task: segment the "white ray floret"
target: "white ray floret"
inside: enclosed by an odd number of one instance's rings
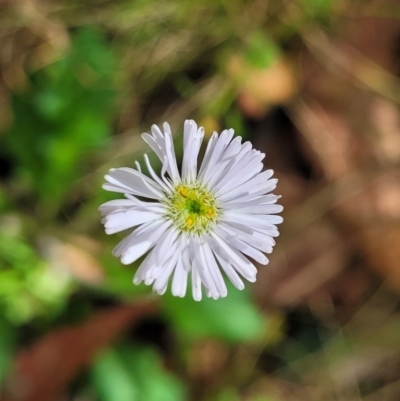
[[[198,168],[198,156],[204,136],[204,129],[191,120],[184,123],[182,168],[179,172],[170,126],[165,122],[162,130],[156,125],[152,125],[151,134],[146,133],[141,136],[162,162],[161,176],[157,176],[150,163],[149,158],[145,155],[145,163],[150,177],[142,173],[140,165],[136,163],[137,169],[127,168],[112,168],[105,177],[104,189],[125,194],[126,199],[112,200],[99,207],[106,233],[111,234],[128,229],[134,230],[117,245],[113,252],[125,264],[130,264],[145,256],[134,278],[135,285],[143,282],[147,285],[152,285],[155,292],[163,295],[170,284],[173,296],[185,297],[190,277],[193,299],[201,300],[204,288],[206,296],[216,299],[228,295],[224,275],[241,291],[244,287],[243,278],[251,282],[256,281],[257,270],[251,260],[265,265],[269,262],[265,254],[271,252],[279,233],[276,225],[283,221],[282,217],[277,215],[283,208],[275,202],[281,197],[270,193],[276,188],[277,180],[272,178],[273,170],[262,171],[264,154],[252,148],[251,142],[242,143],[241,137],[233,138],[233,129],[224,130],[219,136],[215,131],[208,142],[202,163]]]

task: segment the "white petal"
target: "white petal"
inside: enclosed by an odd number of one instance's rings
[[[154,123],[151,127],[151,131],[154,139],[156,140],[157,144],[160,148],[163,148],[164,142],[164,136],[162,132],[159,127],[155,124]]]
[[[133,283],[137,285],[141,283],[144,280],[146,271],[151,267],[151,259],[153,254],[153,250],[147,254],[147,255],[139,267],[135,274],[133,279]]]
[[[198,239],[198,237],[194,235],[189,235],[188,247],[188,251],[189,259],[190,263],[193,264],[193,262],[197,255],[199,250]]]
[[[191,264],[189,254],[189,238],[186,233],[181,233],[181,239],[182,243],[181,248],[182,263],[184,268],[188,273],[191,269]]]
[[[110,191],[117,192],[128,193],[155,199],[159,199],[163,197],[162,190],[159,185],[148,177],[133,169],[127,168],[120,168],[116,169],[110,169],[108,174],[104,177],[109,183],[103,184],[103,188]]]
[[[204,170],[199,173],[199,179],[207,183],[208,179],[208,175],[212,174],[213,168],[219,159],[222,153],[228,145],[232,138],[234,133],[233,129],[228,130],[224,130],[221,134],[216,142],[215,146],[213,147],[212,152],[207,162],[203,159],[203,165],[205,162]]]
[[[204,170],[207,166],[216,144],[218,140],[218,134],[214,131],[208,142],[203,160],[200,167],[199,171],[198,176],[201,177],[204,171]]]
[[[117,212],[111,213],[104,217],[102,221],[105,227],[105,232],[108,234],[112,234],[118,232],[155,220],[162,218],[162,214],[149,211],[138,211],[130,209],[131,210],[124,210]]]
[[[179,234],[179,232],[175,227],[171,227],[168,231],[168,237],[167,239],[160,247],[158,256],[156,260],[156,263],[159,267],[162,263],[163,258],[165,261],[165,255],[169,252],[171,252],[171,249],[173,242],[174,244]]]
[[[164,159],[164,155],[163,148],[162,146],[161,148],[158,142],[154,137],[147,133],[144,133],[140,136],[142,136],[142,138],[150,147],[156,154],[159,158],[162,163],[163,163]]]
[[[237,157],[241,151],[242,147],[241,143],[242,139],[241,137],[235,137],[231,142],[225,150],[222,155],[221,160],[231,160]]]
[[[157,155],[163,164],[162,175],[163,176],[167,170],[170,176],[175,183],[179,181],[180,178],[179,173],[177,166],[176,159],[170,127],[167,123],[164,123],[164,132],[163,134],[157,125],[153,125],[151,128],[152,135],[145,133],[141,135],[144,140],[152,149]]]
[[[224,230],[230,237],[239,239],[247,244],[256,248],[266,253],[272,253],[272,248],[275,244],[275,240],[267,235],[265,235],[254,230],[251,231],[251,233],[246,232],[226,223],[220,222],[219,229]]]
[[[178,260],[174,273],[171,290],[173,295],[176,296],[184,298],[183,297],[185,296],[187,288],[187,282],[188,272],[183,266],[181,257],[179,257]]]
[[[260,205],[248,207],[236,208],[235,210],[241,213],[248,214],[274,214],[282,212],[283,208],[283,206],[275,204],[272,204],[268,205]]]
[[[207,242],[205,242],[203,248],[207,264],[217,289],[221,297],[226,297],[227,293],[228,293],[226,285],[221,273],[214,256]]]
[[[176,231],[176,227],[170,226],[160,237],[151,252],[151,257],[148,262],[149,266],[144,273],[143,279],[148,283],[152,283],[156,279],[157,279],[162,272],[163,268],[165,264],[172,256],[172,246],[174,239],[172,234]],[[165,244],[168,244],[167,250],[165,252]]]
[[[195,265],[193,265],[192,270],[192,295],[195,301],[199,301],[203,298],[202,297],[201,280],[199,275],[197,271],[197,269]]]
[[[232,247],[236,248],[236,249],[255,260],[259,263],[265,265],[269,263],[268,258],[261,252],[248,243],[244,242],[236,236],[229,235],[225,230],[222,230],[222,227],[217,227],[216,232],[219,235]]]
[[[221,202],[221,208],[226,209],[238,209],[252,206],[256,206],[270,204],[274,204],[281,196],[276,195],[272,194],[268,194],[268,195],[259,196],[248,200],[243,202],[231,201],[225,202]]]
[[[255,282],[256,278],[257,270],[253,264],[239,252],[235,249],[230,246],[227,242],[218,235],[215,232],[210,233],[211,237],[215,240],[221,250],[228,258],[230,262],[241,275],[249,281]]]
[[[219,161],[217,161],[213,169],[212,174],[208,176],[207,182],[205,181],[208,185],[211,188],[215,187],[215,184],[224,178],[227,172],[229,172],[237,162],[237,158],[241,148],[241,137],[235,137],[223,152],[221,156]]]
[[[148,177],[143,174],[142,173],[140,164],[136,161],[135,162],[136,167],[137,165],[137,170],[141,173],[140,178],[141,178],[144,185],[151,191],[156,194],[156,195],[160,193],[160,191],[158,191],[156,192],[151,186],[143,177],[145,177],[149,180],[151,181]],[[163,197],[163,193],[161,192],[161,195],[159,199],[160,199]],[[152,182],[156,183],[153,181],[152,181]],[[160,188],[162,188],[161,186]]]
[[[265,155],[258,151],[250,149],[243,154],[238,155],[235,160],[235,164],[229,169],[223,177],[215,186],[215,188],[217,195],[221,195],[235,188],[240,186],[257,174],[262,170],[263,166],[261,162]]]
[[[113,200],[106,202],[100,206],[99,207],[98,209],[103,216],[117,210],[130,208],[135,206],[135,204],[132,200],[126,199],[116,199],[118,200]]]
[[[242,202],[253,199],[261,195],[265,195],[275,189],[277,184],[278,179],[271,179],[254,186],[251,180],[244,184],[243,184],[242,188],[237,188],[223,195],[219,199],[222,201],[226,202],[231,200],[235,202]],[[256,179],[257,177],[253,178]]]
[[[258,186],[248,191],[244,194],[240,194],[236,195],[232,201],[239,202],[243,202],[254,199],[255,198],[261,195],[263,195],[275,189],[277,180],[271,185],[270,181],[268,184],[261,184]],[[268,180],[271,181],[275,181],[273,180]]]
[[[158,240],[171,223],[162,220],[148,223],[148,226],[141,230],[145,225],[142,226],[136,230],[125,239],[126,242],[121,249],[117,246],[115,253],[116,256],[121,256],[121,262],[124,264],[128,264],[132,263],[139,258],[155,245]]]
[[[177,251],[177,244],[175,243],[171,248],[171,253],[172,253],[171,257],[163,266],[162,272],[159,276],[155,281],[153,286],[153,290],[160,293],[161,289],[162,291],[168,283],[169,278],[171,275],[177,263],[179,255],[176,251]]]
[[[274,242],[273,237],[277,237],[279,236],[279,232],[276,226],[274,225],[270,225],[272,226],[258,227],[253,227],[254,236],[255,235],[259,236],[257,237],[265,236],[265,241],[273,246],[275,245],[275,240]],[[236,225],[242,229],[243,225],[238,224]],[[229,222],[228,224],[230,225],[234,225],[237,223],[233,223]]]
[[[242,193],[247,190],[247,186],[251,188],[254,184],[250,185],[246,183],[257,177],[263,169],[263,164],[261,161],[264,155],[260,153],[254,156],[253,151],[247,154],[234,166],[216,186],[216,195],[221,197],[226,194],[231,192],[236,189]]]
[[[180,175],[177,166],[176,158],[175,154],[173,141],[171,132],[169,124],[165,122],[163,126],[164,128],[165,151],[168,161],[168,172],[170,176],[174,183],[180,182]]]
[[[211,244],[211,249],[213,250],[216,257],[221,267],[230,280],[234,286],[240,290],[243,290],[245,287],[243,282],[240,278],[236,271],[218,252],[218,246],[212,245]]]
[[[152,167],[149,159],[147,155],[148,154],[144,154],[144,157],[147,168],[150,174],[154,180],[156,182],[161,186],[166,193],[171,193],[172,189],[172,186],[167,184],[164,182],[157,176]]]
[[[156,291],[159,295],[163,295],[166,291],[168,286],[168,282],[166,282],[164,286],[165,287],[163,287],[160,289]]]
[[[243,214],[237,211],[230,210],[223,213],[221,217],[221,221],[234,222],[245,225],[250,225],[256,228],[258,227],[262,229],[264,227],[269,225],[269,226],[282,223],[284,219],[280,216],[272,215],[257,215]]]
[[[205,256],[204,249],[204,243],[199,243],[196,244],[198,248],[198,252],[195,257],[194,262],[196,266],[196,269],[199,274],[202,281],[206,288],[210,291],[211,295],[214,299],[219,299],[219,293],[217,289],[213,279],[210,273],[208,264]]]
[[[186,120],[184,128],[184,148],[182,166],[182,181],[189,183],[193,182],[196,178],[197,174],[197,169],[198,155],[204,136],[204,130],[201,126],[198,130],[197,125],[193,120]]]

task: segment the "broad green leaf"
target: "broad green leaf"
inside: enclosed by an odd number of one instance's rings
[[[102,401],[112,401],[116,400],[121,401],[139,401],[138,389],[136,383],[133,379],[131,373],[127,369],[122,360],[119,354],[116,350],[110,349],[100,355],[93,365],[91,371],[91,375],[94,386],[99,396]]]
[[[148,348],[141,348],[139,349],[126,346],[120,346],[113,349],[108,350],[100,355],[93,365],[91,372],[92,381],[101,401],[175,401],[181,401],[185,400],[185,393],[182,384],[174,377],[163,369],[161,359],[154,349]]]
[[[265,322],[264,318],[253,303],[247,290],[239,291],[228,283],[228,297],[216,300],[205,298],[200,302],[197,302],[192,299],[189,288],[186,298],[182,299],[169,295],[165,295],[163,306],[164,312],[176,327],[182,334],[193,338],[204,337],[216,337],[232,341],[251,341],[260,338],[263,334],[265,326]]]

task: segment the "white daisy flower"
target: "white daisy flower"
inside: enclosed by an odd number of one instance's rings
[[[181,173],[178,168],[169,123],[164,123],[162,132],[157,125],[153,125],[150,133],[141,135],[162,162],[161,178],[156,175],[146,154],[144,158],[150,177],[142,173],[140,165],[136,162],[137,169],[127,168],[111,169],[105,177],[107,182],[102,186],[105,190],[123,193],[127,199],[112,200],[100,206],[106,233],[111,234],[128,229],[136,228],[117,245],[113,252],[115,256],[120,257],[123,264],[129,264],[146,255],[134,277],[134,283],[139,285],[143,281],[159,294],[164,294],[172,276],[171,290],[174,296],[185,297],[188,278],[190,273],[193,298],[198,301],[202,299],[202,286],[206,291],[206,295],[215,299],[228,295],[222,271],[239,290],[245,288],[241,276],[252,283],[256,281],[257,269],[248,257],[264,266],[269,262],[264,253],[270,253],[275,243],[273,238],[279,235],[276,225],[283,221],[282,217],[275,215],[284,209],[275,202],[281,197],[270,193],[276,188],[277,180],[272,178],[273,170],[262,171],[264,154],[252,148],[251,142],[241,143],[241,136],[233,139],[234,129],[224,130],[219,136],[215,131],[208,142],[202,163],[198,169],[198,157],[204,134],[204,128],[200,127],[192,120],[186,120],[184,126],[183,143],[184,147]]]

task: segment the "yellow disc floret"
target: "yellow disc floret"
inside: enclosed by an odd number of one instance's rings
[[[197,183],[192,184],[180,184],[176,187],[171,195],[167,199],[168,213],[167,215],[181,231],[200,233],[209,231],[212,224],[216,222],[219,212],[215,198],[208,190]]]

